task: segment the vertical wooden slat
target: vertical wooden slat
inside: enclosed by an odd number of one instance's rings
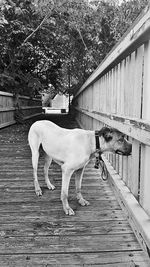
[[[127,179],[126,183],[129,189],[131,190],[132,177],[131,173],[132,175],[132,161],[130,156],[128,156],[127,159]],[[128,138],[128,141],[132,143],[132,138]]]
[[[121,115],[121,65],[119,62],[118,66],[117,77],[117,114],[120,115]]]
[[[122,87],[123,85],[122,103],[124,102],[123,107],[124,107],[122,111],[124,116],[128,115],[128,87],[129,89],[128,73],[129,57],[127,57],[124,61],[122,67],[123,75],[122,73],[123,82]],[[127,157],[123,157],[123,177],[122,177],[124,182],[127,184],[128,180],[128,161]]]
[[[121,62],[120,69],[120,77],[121,75],[120,80],[120,95],[121,93],[120,99],[121,97],[120,102],[120,115],[124,115],[124,111],[125,107],[124,109],[125,103],[124,98],[125,92],[124,94],[125,86],[125,59]]]
[[[134,88],[135,74],[134,70],[135,66],[135,52],[134,52],[130,55],[128,65],[128,86],[127,90],[128,98],[128,114],[126,114],[130,117],[132,117],[133,113],[133,101],[135,104],[133,97]]]
[[[106,112],[106,103],[107,105],[106,100],[106,74],[104,75],[104,79],[103,92],[103,112]]]
[[[93,110],[98,111],[99,109],[99,90],[98,81],[96,81],[96,83],[94,85],[94,90],[93,95],[94,93],[93,98],[93,102],[94,100],[93,105]]]
[[[126,156],[124,156],[123,159],[123,176],[122,177],[124,182],[127,184],[128,178],[128,160]]]
[[[99,91],[98,98],[99,96],[98,101],[98,111],[100,111],[101,107],[101,79],[99,79],[98,82],[98,93]]]
[[[112,114],[115,114],[116,112],[116,68],[117,67],[113,68],[113,80],[112,84],[113,88],[112,89],[112,93],[113,93],[111,101],[112,101]]]
[[[133,97],[134,101],[133,108],[133,117],[141,118],[141,111],[142,95],[142,91],[143,73],[143,61],[144,47],[143,45],[137,49],[135,55],[134,75],[134,84]]]
[[[111,115],[113,112],[113,96],[114,92],[113,81],[113,68],[110,72],[110,105],[111,103],[110,111]]]
[[[108,84],[109,80],[108,82],[109,78],[109,73],[107,73],[106,76],[106,89],[105,87],[106,93],[106,97],[105,95],[106,99],[105,97],[106,101],[105,99],[106,103],[106,106],[105,109],[106,107],[105,112],[106,112],[110,111],[109,110],[108,106],[109,108],[109,93]]]
[[[123,87],[122,80],[123,76],[122,78],[124,72],[123,71],[123,62],[120,62],[118,66],[118,70],[117,83],[117,114],[119,114],[121,116],[123,112],[123,105],[124,101],[123,96]],[[123,158],[120,154],[119,157],[119,165],[118,172],[120,176],[121,177],[122,177],[123,169]]]
[[[105,110],[104,109],[104,82],[105,76],[102,77],[101,90],[101,111]]]
[[[133,80],[132,99],[130,99],[134,102],[131,102],[132,106],[132,114],[131,112],[132,117],[140,118],[141,114],[141,110],[142,92],[142,84],[143,66],[143,46],[139,48],[136,50],[134,57],[132,57],[132,74]],[[139,163],[140,144],[138,141],[134,140],[132,142],[132,152],[131,167],[130,169],[131,173],[129,183],[129,187],[131,191],[136,198],[138,198],[139,180],[139,167],[140,161]]]
[[[141,151],[141,168],[140,187],[140,202],[143,207],[147,212],[150,216],[150,180],[149,176],[150,170],[150,147],[143,145],[142,144]],[[150,72],[149,74],[150,66],[150,41],[146,43],[144,49],[144,67],[143,86],[143,101],[142,108],[143,106],[142,113],[142,118],[146,120],[150,121],[150,92],[149,88],[150,82]]]
[[[137,199],[138,197],[139,180],[139,153],[140,149],[139,142],[135,140],[133,140],[132,143],[132,156],[128,158],[131,162],[131,169],[130,167],[131,175],[131,180],[129,182],[130,189],[133,194]]]
[[[119,173],[120,177],[122,177],[123,171],[123,156],[119,155]]]

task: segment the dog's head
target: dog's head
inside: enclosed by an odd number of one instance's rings
[[[118,154],[127,156],[131,155],[132,149],[132,145],[125,137],[125,135],[116,129],[115,128],[103,127],[99,132],[99,136],[102,137],[103,137],[102,144],[102,149],[105,153],[105,151],[110,151]]]

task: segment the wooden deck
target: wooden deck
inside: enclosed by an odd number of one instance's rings
[[[84,174],[83,185],[83,192],[86,198],[90,201],[91,205],[87,207],[83,207],[79,206],[75,198],[74,189],[74,179],[72,179],[69,192],[71,205],[76,212],[75,216],[67,216],[64,214],[60,200],[61,176],[61,171],[59,166],[53,163],[50,171],[53,181],[56,186],[56,190],[52,192],[47,189],[44,182],[43,173],[43,153],[41,153],[39,168],[39,177],[43,192],[43,196],[38,198],[34,192],[31,161],[31,155],[27,140],[27,134],[31,122],[24,126],[19,126],[15,125],[0,131],[0,194],[1,198],[0,205],[0,266],[23,267],[30,267],[39,266],[43,267],[54,266],[73,266],[130,267],[146,267],[150,266],[146,257],[135,237],[118,203],[108,182],[102,181],[97,170],[94,169],[92,162],[88,165]],[[62,126],[72,128],[76,127],[76,123],[65,116],[51,118]]]

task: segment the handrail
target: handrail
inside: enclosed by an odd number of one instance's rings
[[[113,67],[113,63],[115,65],[138,47],[149,39],[150,29],[150,6],[147,6],[143,11],[142,13],[137,19],[114,47],[104,59],[102,62],[91,75],[76,94],[75,98],[84,90],[99,78],[106,73],[107,71]]]

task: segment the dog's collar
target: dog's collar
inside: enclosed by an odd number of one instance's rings
[[[96,155],[96,159],[95,166],[94,166],[97,170],[101,164],[102,171],[101,176],[104,181],[107,180],[107,173],[104,161],[103,160],[101,154],[102,156],[102,153],[100,147],[99,136],[99,132],[97,131],[95,131],[95,135],[96,147],[96,153],[97,151]]]
[[[101,161],[103,161],[102,157],[101,156],[102,152],[101,151],[99,139],[99,131],[95,131],[95,137],[96,147],[96,151],[98,154],[98,156],[96,156],[97,159]]]
[[[95,131],[95,136],[96,146],[96,150],[100,151],[100,147],[99,136],[99,132],[97,131]]]

